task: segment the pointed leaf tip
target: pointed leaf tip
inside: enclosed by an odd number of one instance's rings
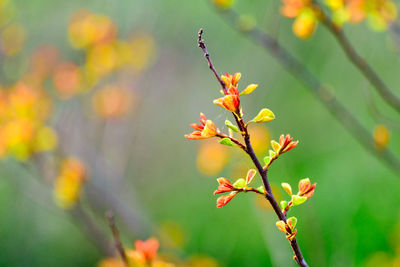
[[[240,132],[239,131],[238,127],[234,125],[231,121],[227,120],[226,119],[225,124],[226,126],[232,130],[236,132]]]
[[[281,183],[281,185],[285,191],[290,195],[288,196],[292,196],[292,189],[290,185],[291,184],[285,183]]]
[[[243,95],[247,95],[253,92],[258,86],[258,84],[251,84],[247,86],[240,94],[240,96]]]
[[[227,195],[222,196],[217,199],[217,205],[216,203],[217,208],[220,208],[224,206],[229,203],[232,199],[237,193],[238,192],[233,192]]]
[[[222,138],[219,142],[220,144],[230,146],[234,146],[234,144],[231,140],[230,138]]]
[[[255,122],[260,123],[272,121],[275,117],[274,113],[270,110],[266,108],[263,108],[254,119],[249,122]]]

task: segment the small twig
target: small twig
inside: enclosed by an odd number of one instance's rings
[[[225,94],[227,94],[227,90],[226,86],[224,82],[220,77],[217,72],[210,58],[210,56],[202,39],[202,37],[203,29],[201,28],[198,33],[198,45],[203,51],[205,57],[208,62],[208,65],[209,67],[212,71],[219,82]]]
[[[343,31],[343,29],[335,25],[329,16],[325,14],[321,7],[320,9],[322,16],[322,24],[330,31],[337,41],[345,53],[347,57],[350,61],[363,75],[373,86],[383,99],[387,103],[400,113],[400,100],[399,96],[395,95],[385,83],[382,79],[368,63],[363,57],[358,54],[356,50],[350,42]]]
[[[250,141],[250,136],[248,132],[247,127],[240,115],[233,112],[232,113],[235,119],[245,141],[245,146],[240,147],[249,155],[261,176],[264,187],[266,191],[266,195],[265,196],[271,205],[279,220],[286,222],[286,216],[282,212],[272,192],[268,179],[267,174],[267,170],[264,170],[258,159],[255,154]],[[295,255],[295,259],[298,264],[303,267],[307,267],[308,266],[302,254],[298,244],[296,238],[294,238],[289,242],[292,248]],[[218,75],[210,59],[209,55],[202,37],[203,30],[201,29],[198,36],[198,42],[199,46],[203,51],[208,62],[210,68],[216,76],[218,81],[222,81]],[[227,90],[225,83],[220,83],[225,93]],[[292,234],[290,228],[287,233]]]
[[[236,139],[225,134],[221,133],[217,134],[217,137],[222,138],[220,139],[224,138],[228,138],[229,139],[238,146],[244,150],[246,150],[245,146],[240,142]]]
[[[126,267],[129,267],[129,263],[124,248],[120,239],[119,232],[117,226],[116,226],[113,213],[109,211],[109,212],[106,213],[107,221],[108,219],[109,226],[112,232],[115,244],[115,246]]]

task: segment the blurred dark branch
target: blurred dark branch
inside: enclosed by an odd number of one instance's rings
[[[98,226],[93,219],[82,207],[80,202],[78,201],[73,209],[69,210],[64,210],[72,219],[72,221],[77,227],[94,245],[101,253],[108,256],[112,256],[112,251],[107,237]],[[51,185],[47,184],[52,179],[49,177],[45,177],[45,173],[42,173],[37,158],[34,158],[34,161],[23,163],[19,162],[18,166],[28,174],[31,176],[30,183],[34,186],[35,192],[33,195],[36,202],[43,207],[49,209],[54,206],[50,204],[52,200],[49,189]],[[24,188],[28,188],[26,184]]]
[[[365,97],[368,109],[371,115],[374,119],[376,123],[379,123],[387,125],[390,129],[397,131],[400,131],[400,127],[399,123],[398,123],[384,115],[379,109],[374,100],[369,89],[367,88],[364,89],[365,93]]]
[[[400,113],[400,98],[392,92],[382,79],[368,63],[364,58],[359,55],[345,34],[342,28],[336,26],[328,15],[324,13],[324,12],[320,6],[322,17],[321,21],[324,26],[329,30],[341,47],[350,61],[364,76],[373,86],[383,99],[387,103]]]
[[[109,225],[113,235],[115,246],[126,267],[129,267],[129,263],[124,248],[120,239],[119,232],[114,219],[114,215],[109,210],[106,215]]]
[[[267,173],[267,169],[264,169],[256,156],[250,141],[250,136],[248,132],[247,127],[242,118],[240,113],[232,112],[233,115],[240,130],[245,141],[245,145],[238,146],[243,149],[250,157],[257,169],[262,179],[263,185],[265,189],[266,193],[265,197],[271,205],[278,218],[286,223],[287,219],[285,215],[282,212],[273,194],[268,180]],[[202,39],[203,28],[199,30],[198,37],[198,45],[202,50],[209,64],[210,69],[212,70],[216,77],[218,81],[222,81],[217,73],[215,68],[212,63],[204,42]],[[289,242],[295,255],[294,259],[295,259],[299,266],[306,267],[308,266],[302,254],[299,246],[295,237]],[[226,86],[224,82],[220,83],[224,92],[228,92]],[[289,228],[289,234],[293,234]]]
[[[104,255],[109,256],[113,255],[109,241],[107,237],[94,221],[90,215],[82,208],[80,203],[78,202],[74,208],[70,211],[66,211],[71,215],[71,217],[75,220],[79,222],[80,229],[84,232],[89,239],[101,250]]]
[[[274,38],[257,27],[254,27],[246,31],[241,31],[236,28],[236,24],[240,16],[234,10],[230,9],[222,12],[227,22],[235,29],[241,32],[247,37],[259,44],[285,68],[290,73],[310,91],[328,110],[353,136],[363,147],[393,170],[396,174],[400,176],[400,160],[392,151],[386,148],[379,149],[375,146],[375,142],[369,130],[363,126],[359,120],[355,117],[353,113],[342,104],[327,87],[323,85],[313,73],[300,61],[287,50]]]

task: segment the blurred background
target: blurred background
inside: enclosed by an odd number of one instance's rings
[[[234,180],[245,176],[252,164],[239,149],[222,146],[214,139],[199,141],[186,140],[183,135],[192,131],[188,124],[197,122],[201,111],[223,131],[228,132],[223,122],[232,115],[211,103],[219,94],[219,85],[209,70],[196,41],[198,29],[203,27],[206,44],[219,73],[241,72],[240,89],[251,83],[260,84],[255,92],[241,100],[246,119],[251,119],[265,106],[274,111],[277,120],[250,128],[256,152],[260,159],[268,153],[270,140],[288,132],[301,142],[298,147],[275,162],[268,175],[278,200],[289,198],[280,187],[280,182],[289,182],[294,187],[300,179],[307,177],[318,184],[313,199],[290,212],[298,218],[298,242],[310,266],[400,266],[400,176],[359,144],[308,90],[290,75],[271,55],[227,23],[211,1],[107,0],[67,1],[39,0],[33,1],[7,0],[0,2],[0,252],[0,266],[120,266],[118,262],[104,260],[116,254],[104,214],[109,210],[113,211],[124,246],[131,249],[135,240],[156,237],[160,242],[159,257],[180,266],[294,266],[291,249],[283,234],[275,228],[276,216],[265,201],[252,194],[241,194],[221,210],[215,207],[216,197],[212,194],[217,186],[216,177],[225,177]],[[330,33],[320,25],[313,36],[306,40],[299,39],[292,32],[292,20],[281,16],[281,1],[247,1],[235,0],[235,11],[245,15],[247,26],[255,23],[276,38],[320,79],[375,137],[377,149],[390,148],[399,156],[400,141],[398,115],[379,97],[360,73],[348,60]],[[399,94],[399,37],[392,29],[381,32],[371,31],[367,23],[347,24],[343,27],[354,45],[394,91]]]

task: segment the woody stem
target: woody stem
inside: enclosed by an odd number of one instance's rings
[[[250,136],[247,127],[242,118],[240,114],[240,107],[236,112],[232,112],[232,113],[245,141],[245,146],[241,147],[250,157],[257,169],[261,176],[262,180],[266,193],[266,198],[271,205],[278,218],[286,223],[286,217],[281,210],[273,194],[268,180],[267,173],[267,169],[264,169],[260,163],[255,153],[250,141]],[[201,28],[198,34],[198,45],[202,50],[208,62],[210,68],[213,72],[220,84],[224,92],[228,92],[225,84],[219,76],[211,60],[202,37],[203,30]],[[302,254],[298,244],[296,238],[294,238],[289,242],[296,257],[295,259],[299,266],[308,267],[308,266]],[[292,234],[292,230],[288,229],[288,234]]]
[[[258,171],[262,179],[263,185],[267,193],[265,197],[271,205],[278,218],[286,223],[287,218],[285,214],[281,210],[272,192],[269,182],[267,172],[268,174],[268,170],[263,168],[258,159],[251,144],[250,137],[248,133],[247,128],[241,119],[236,118],[236,115],[235,118],[238,124],[239,128],[244,129],[243,137],[245,141],[246,147],[246,152],[250,157]],[[297,259],[295,259],[299,266],[305,267],[308,266],[302,254],[299,246],[295,237],[290,242],[293,251]],[[287,230],[288,234],[292,234],[291,228]]]

